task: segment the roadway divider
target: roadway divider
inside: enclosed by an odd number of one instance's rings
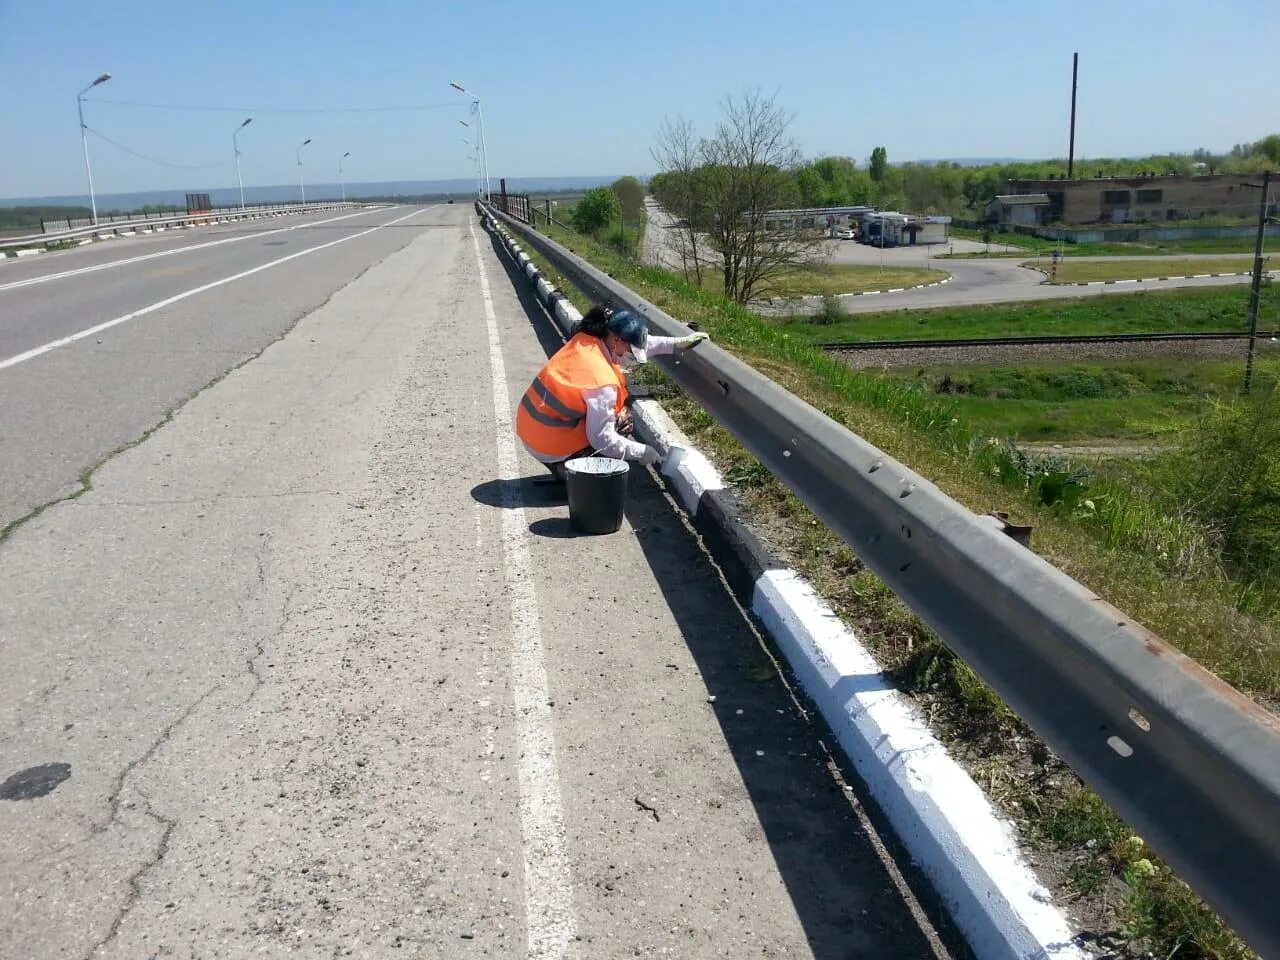
[[[107,222],[60,231],[23,236],[0,242],[0,256],[21,256],[26,250],[43,251],[48,245],[67,244],[82,241],[134,236],[139,232],[161,232],[167,229],[188,229],[195,226],[220,224],[236,221],[376,206],[352,202],[316,202],[311,204],[255,208],[247,207],[243,210],[201,211],[178,215],[174,214]]]
[[[814,512],[966,662],[1262,956],[1280,955],[1280,912],[1273,907],[1280,869],[1280,721],[1099,597],[947,496],[935,486],[712,343],[657,363]],[[914,754],[933,748],[912,746],[903,736],[874,742],[875,765],[859,759],[857,740],[875,739],[876,702],[891,693],[875,671],[864,669],[850,636],[830,611],[797,615],[805,589],[759,568],[748,569],[754,608],[776,607],[776,617],[758,612],[873,791],[886,777],[911,793],[901,804],[880,800],[903,843],[925,870],[980,957],[1078,956],[1071,942],[1045,940],[1054,922],[1027,909],[1027,901],[1041,902],[1044,892],[1026,883],[1026,868],[1003,873],[1017,854],[990,846],[1007,833],[978,831],[987,846],[974,850],[962,823],[932,831],[928,823],[955,818],[947,796],[965,788],[950,780],[913,779]],[[681,337],[689,328],[558,244],[497,210],[476,204],[485,220],[494,226],[563,330],[577,311],[544,280],[505,230],[532,246],[590,300],[643,313],[655,333]],[[713,490],[719,479],[685,480],[689,490]],[[690,513],[706,510],[707,495],[699,492]],[[729,524],[729,536],[751,537]]]

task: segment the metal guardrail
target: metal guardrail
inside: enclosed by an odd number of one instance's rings
[[[229,216],[242,213],[258,213],[287,210],[300,206],[299,204],[279,203],[275,204],[258,204],[244,207],[243,212],[239,206],[212,208],[206,211],[183,210],[179,209],[148,214],[100,214],[96,226],[105,226],[143,223],[166,217],[203,213],[214,217]],[[41,219],[42,235],[48,235],[88,227],[95,226],[91,217],[78,217],[80,218]]]
[[[1280,748],[1280,721],[1061,571],[984,522],[923,478],[714,344],[704,344],[674,364],[664,357],[657,361],[674,380],[842,538],[873,571],[1004,699],[1111,807],[1263,956],[1280,956]],[[561,246],[512,218],[493,211],[495,216],[592,300],[641,312],[660,335],[683,335],[689,328]]]
[[[265,216],[357,208],[365,205],[354,202],[318,202],[304,205],[279,206],[255,209],[247,207],[242,211],[239,207],[219,212],[211,211],[167,215],[114,222],[103,222],[101,217],[99,224],[76,228],[58,232],[34,234],[10,239],[0,242],[0,250],[11,249],[51,243],[59,243],[104,234],[117,234],[128,229],[255,218]]]
[[[532,223],[532,205],[528,194],[522,194],[506,193],[504,188],[504,192],[492,194],[490,200],[494,208],[525,223]]]

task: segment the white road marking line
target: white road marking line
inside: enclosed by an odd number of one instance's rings
[[[58,348],[95,335],[110,328],[161,309],[177,302],[292,260],[366,235],[387,226],[391,226],[425,211],[429,207],[417,210],[384,224],[379,224],[358,233],[353,234],[273,260],[255,267],[183,292],[127,314],[53,341],[0,361],[0,371],[17,365]]]
[[[0,292],[55,280],[77,276],[111,268],[208,248],[221,245],[270,235],[306,227],[317,226],[362,215],[373,211],[367,210],[311,223],[295,224],[290,226],[252,234],[231,237],[118,260],[25,279],[0,285]]]
[[[529,960],[555,960],[566,957],[575,935],[570,869],[566,849],[561,798],[533,568],[527,539],[523,498],[517,483],[518,471],[512,418],[500,340],[487,275],[473,222],[469,223],[479,274],[489,343],[499,478],[503,485],[501,530],[505,579],[511,603],[513,646],[512,697],[515,715],[518,761],[519,803],[524,844],[526,924]]]

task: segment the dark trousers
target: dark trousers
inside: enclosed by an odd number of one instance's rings
[[[544,464],[558,482],[565,482],[565,463],[569,460],[593,455],[597,452],[592,446],[588,446],[572,454],[559,461]],[[624,410],[618,419],[616,428],[619,435],[629,438],[634,436],[635,429],[629,410]]]

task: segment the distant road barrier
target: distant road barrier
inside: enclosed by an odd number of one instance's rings
[[[923,478],[711,342],[682,353],[680,364],[658,360],[666,373],[851,547],[858,557],[994,689],[1111,807],[1263,956],[1280,957],[1280,730],[1280,720],[1052,565],[997,530]],[[683,336],[689,329],[636,293],[519,220],[479,203],[478,207],[542,255],[590,300],[642,313],[659,335]]]
[[[85,226],[71,226],[62,230],[49,230],[48,226],[55,226],[62,221],[43,221],[45,232],[0,241],[0,251],[107,236],[119,235],[159,227],[178,227],[315,212],[356,208],[367,205],[354,202],[316,202],[306,204],[247,206],[243,211],[238,207],[178,214],[169,214],[113,220],[99,216],[99,223],[95,226],[85,218]],[[80,223],[78,219],[67,223]]]

